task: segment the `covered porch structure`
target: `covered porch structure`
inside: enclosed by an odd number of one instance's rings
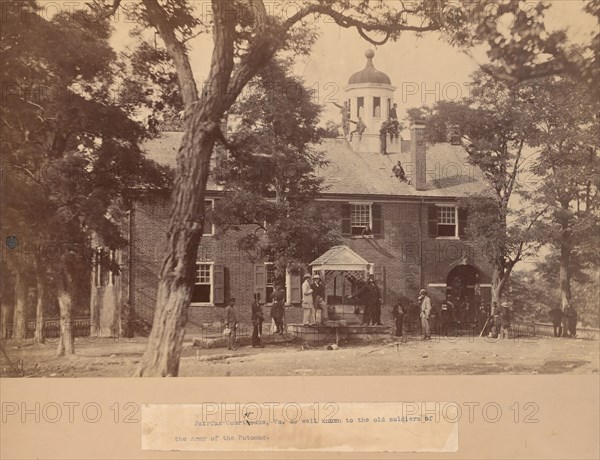
[[[346,245],[340,245],[330,249],[310,264],[312,274],[319,274],[324,285],[327,308],[327,320],[320,322],[320,315],[317,316],[317,325],[306,325],[292,324],[288,325],[288,331],[305,340],[311,342],[335,341],[337,345],[341,339],[348,340],[366,340],[380,338],[390,335],[391,326],[375,326],[363,325],[362,316],[365,308],[358,300],[351,298],[362,286],[366,281],[368,275],[374,273],[374,266]]]

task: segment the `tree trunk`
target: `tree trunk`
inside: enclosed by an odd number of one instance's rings
[[[136,373],[137,376],[178,376],[179,361],[187,318],[187,312],[191,299],[194,283],[196,257],[202,234],[204,215],[204,195],[209,169],[209,162],[216,137],[215,128],[219,125],[212,122],[208,109],[204,106],[191,113],[186,121],[185,133],[178,155],[178,168],[173,198],[173,207],[167,239],[167,253],[163,262],[158,288],[157,301],[152,329],[147,349]]]
[[[74,354],[74,337],[72,331],[72,321],[71,317],[72,309],[72,283],[69,275],[63,275],[66,279],[62,282],[59,283],[57,296],[59,305],[60,315],[60,337],[58,343],[57,354],[58,356]]]
[[[11,308],[13,305],[3,301],[1,307],[1,316],[0,320],[1,322],[0,328],[1,326],[1,339],[6,340],[9,338],[8,333],[8,323],[10,322],[10,318]]]
[[[12,338],[18,340],[22,340],[26,338],[26,305],[28,297],[28,288],[24,273],[17,272],[16,276],[15,295],[15,306],[13,318],[13,327]]]
[[[38,276],[37,281],[37,292],[36,315],[36,326],[35,330],[34,341],[38,343],[45,343],[44,330],[44,322],[45,318],[44,311],[44,303],[46,299],[45,290],[45,284],[41,276]]]
[[[492,306],[494,303],[498,304],[500,303],[500,299],[507,281],[515,264],[513,261],[505,261],[504,257],[499,257],[494,261],[492,271],[491,293],[492,295]],[[492,308],[494,307],[490,306],[490,313],[493,313]]]
[[[567,221],[563,221],[562,226],[560,240],[559,283],[562,309],[564,312],[571,303],[571,270],[572,270],[570,262],[572,249],[571,233]],[[563,315],[563,329],[562,336],[565,337],[569,336],[568,329],[568,318]],[[563,203],[563,210],[565,207]]]
[[[571,240],[569,232],[566,228],[561,232],[560,249],[560,267],[559,278],[561,301],[561,305],[563,310],[571,303],[571,267],[570,260],[572,248],[571,247]]]

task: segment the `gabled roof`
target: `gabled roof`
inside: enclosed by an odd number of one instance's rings
[[[310,264],[314,269],[337,270],[357,270],[366,269],[370,264],[365,259],[360,256],[349,247],[345,245],[340,245],[338,246],[334,246]]]
[[[313,148],[323,153],[324,159],[330,163],[316,173],[325,178],[322,196],[354,196],[380,198],[424,197],[457,198],[481,192],[487,187],[480,171],[468,163],[468,155],[463,146],[446,143],[427,144],[427,190],[417,191],[414,186],[398,180],[392,173],[393,166],[400,160],[409,176],[410,154],[410,141],[402,140],[402,153],[385,155],[375,153],[355,152],[346,138],[325,139]],[[163,165],[175,167],[177,152],[182,136],[182,132],[163,132],[160,137],[146,142],[142,147],[146,152],[148,157]],[[207,192],[223,190],[209,177]]]

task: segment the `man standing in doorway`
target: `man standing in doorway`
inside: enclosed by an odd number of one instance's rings
[[[431,302],[425,289],[421,289],[419,299],[421,309],[421,313],[420,315],[421,319],[421,323],[423,335],[423,340],[431,340],[430,324],[429,320],[431,313]]]

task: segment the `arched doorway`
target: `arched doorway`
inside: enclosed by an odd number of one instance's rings
[[[478,320],[482,300],[481,291],[481,286],[483,274],[475,267],[471,265],[458,265],[448,272],[446,283],[446,297],[451,301],[454,306],[455,318],[459,324],[468,324],[477,322]]]

